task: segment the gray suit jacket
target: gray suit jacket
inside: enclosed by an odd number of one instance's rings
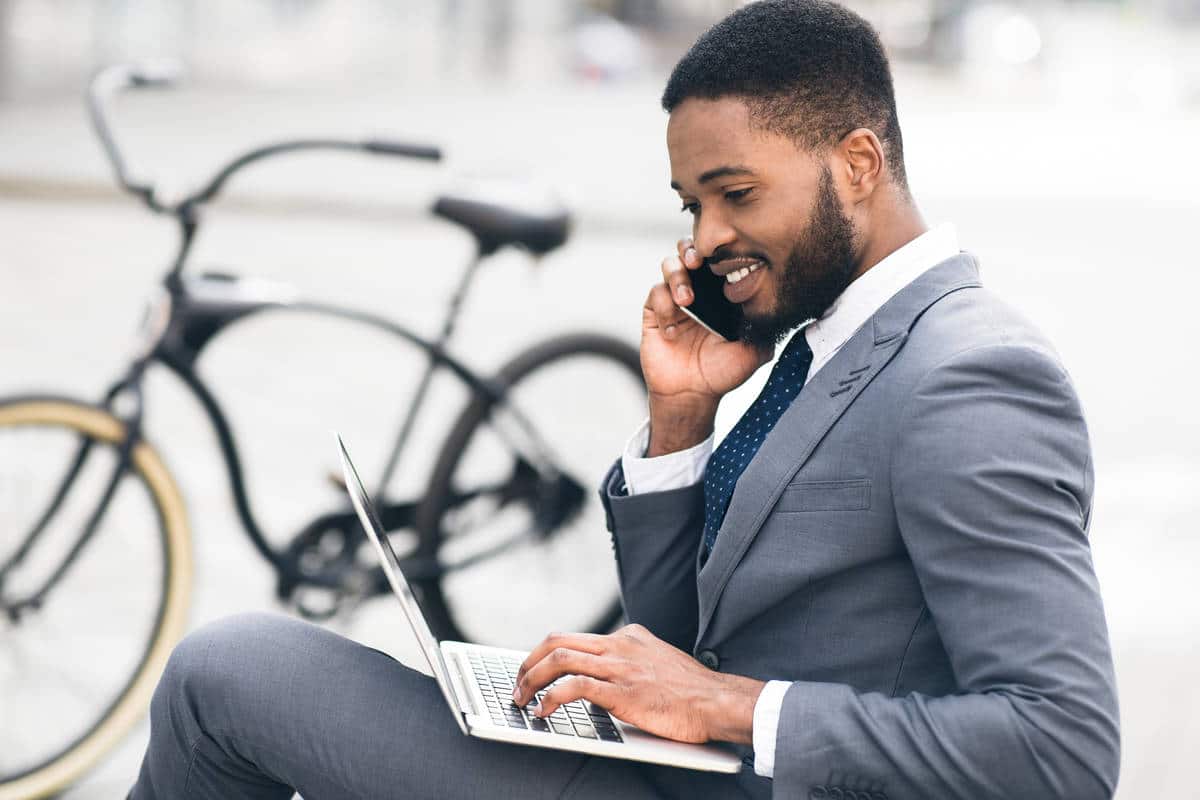
[[[602,486],[627,616],[716,669],[758,678],[792,680],[779,720],[773,782],[743,770],[739,784],[750,796],[888,798],[1101,798],[1113,795],[1119,763],[1117,700],[1106,625],[1087,538],[1094,476],[1086,427],[1075,391],[1055,352],[1033,327],[981,286],[976,261],[965,253],[935,266],[888,301],[809,382],[777,424],[739,481],[710,558],[700,565],[703,486],[623,497],[619,460]]]

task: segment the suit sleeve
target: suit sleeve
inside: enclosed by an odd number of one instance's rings
[[[833,774],[864,776],[890,800],[905,798],[1106,798],[1114,793],[1119,763],[1118,709],[1108,635],[1086,532],[1092,497],[1092,469],[1086,428],[1075,392],[1055,358],[1031,348],[991,344],[960,353],[929,371],[918,383],[899,417],[891,468],[896,518],[936,628],[946,648],[960,691],[944,697],[863,693],[837,683],[795,682],[785,697],[776,744],[775,795],[803,797]]]
[[[643,625],[658,637],[689,653],[695,645],[698,621],[698,606],[696,580],[696,560],[703,527],[703,482],[679,488],[630,496],[625,492],[623,473],[619,459],[604,478],[600,491],[612,540],[626,620]]]

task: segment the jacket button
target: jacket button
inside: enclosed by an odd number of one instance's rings
[[[827,787],[824,785],[816,785],[811,788],[809,795],[810,800],[825,800],[829,797]]]
[[[716,653],[711,650],[705,650],[700,652],[698,658],[703,665],[711,670],[718,670],[720,666],[720,660]]]

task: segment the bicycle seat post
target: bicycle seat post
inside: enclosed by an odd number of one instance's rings
[[[443,323],[442,329],[436,342],[439,347],[444,346],[449,340],[452,335],[461,307],[471,283],[485,254],[482,248],[477,244],[472,257],[455,290],[450,299],[447,315]]]

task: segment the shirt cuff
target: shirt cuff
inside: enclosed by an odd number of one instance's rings
[[[791,685],[790,681],[767,681],[756,702],[753,714],[752,729],[752,741],[755,755],[754,770],[756,774],[763,777],[772,778],[774,773],[777,730],[784,697]]]
[[[629,440],[622,456],[622,465],[627,491],[631,495],[676,489],[693,485],[701,480],[713,448],[714,436],[710,435],[706,440],[688,449],[650,458],[644,457],[649,443],[649,418],[647,418]]]

